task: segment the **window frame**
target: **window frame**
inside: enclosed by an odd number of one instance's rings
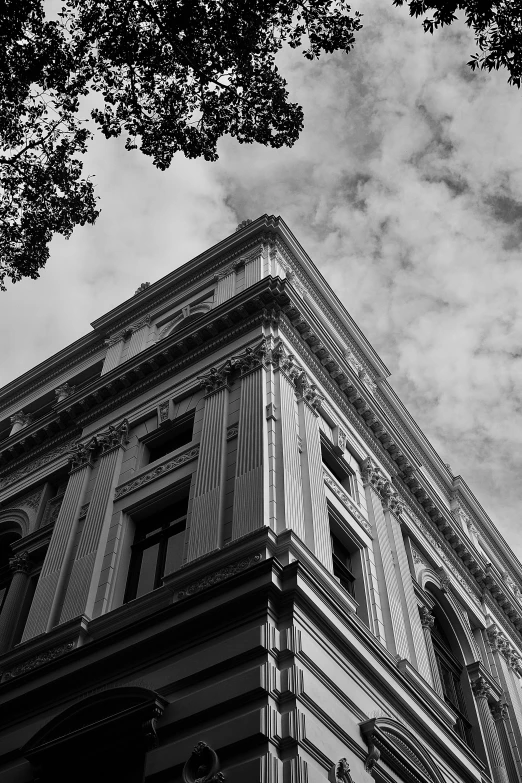
[[[194,441],[194,428],[196,412],[196,406],[188,411],[163,425],[157,428],[140,439],[141,448],[140,463],[140,469],[165,458],[181,449],[186,448]],[[153,459],[150,458],[152,451],[163,443],[167,444],[176,438],[176,431],[183,432],[186,426],[190,424],[190,439],[157,456]]]
[[[344,458],[335,453],[333,445],[322,430],[320,434],[321,456],[322,464],[330,473],[344,491],[347,492],[353,502],[360,505],[357,477],[355,473]]]

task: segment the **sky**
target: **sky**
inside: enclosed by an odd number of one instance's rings
[[[153,282],[233,232],[240,221],[267,213],[282,216],[392,373],[389,382],[454,475],[462,475],[519,558],[522,554],[519,518],[522,463],[522,144],[522,93],[506,84],[506,74],[473,74],[465,64],[476,49],[468,30],[460,23],[432,37],[389,0],[359,0],[351,6],[365,15],[352,54],[327,56],[312,64],[295,53],[284,52],[278,64],[288,80],[291,98],[304,105],[305,129],[293,149],[273,150],[222,140],[217,163],[176,158],[168,172],[158,172],[140,152],[126,152],[120,140],[95,139],[86,160],[86,171],[94,174],[102,212],[95,226],[76,229],[71,240],[53,239],[50,259],[39,280],[18,283],[0,296],[1,386],[90,331],[89,323],[132,295],[141,282]]]

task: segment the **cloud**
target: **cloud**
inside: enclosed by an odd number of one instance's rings
[[[142,281],[157,279],[233,231],[238,221],[267,212],[282,215],[392,372],[391,383],[415,419],[455,474],[462,474],[520,558],[522,551],[518,530],[518,487],[522,466],[522,430],[520,378],[522,355],[522,151],[519,141],[522,113],[520,95],[506,84],[504,74],[474,74],[464,65],[476,47],[463,23],[428,37],[417,22],[382,0],[360,2],[365,24],[352,54],[326,57],[310,65],[293,52],[283,52],[280,65],[289,81],[292,100],[299,100],[305,108],[305,130],[292,150],[273,150],[222,140],[218,163],[178,159],[167,173],[157,172],[140,153],[126,153],[120,143],[97,139],[86,164],[96,175],[103,212],[95,228],[78,229],[70,241],[54,240],[51,261],[39,281],[19,283],[1,298],[4,341],[4,383],[88,331],[88,323],[131,295]],[[35,314],[31,321],[19,315],[24,311]]]

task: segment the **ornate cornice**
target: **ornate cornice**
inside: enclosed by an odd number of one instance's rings
[[[221,343],[230,339],[235,333],[240,334],[246,326],[270,316],[270,310],[264,313],[265,305],[274,305],[279,298],[283,304],[287,301],[283,282],[265,278],[257,284],[235,297],[233,303],[228,301],[191,326],[189,331],[183,330],[146,349],[131,359],[77,392],[56,406],[51,414],[6,441],[0,456],[4,463],[30,451],[36,444],[51,437],[55,431],[79,424],[84,425],[121,404],[123,400],[135,395],[159,380],[214,349]]]

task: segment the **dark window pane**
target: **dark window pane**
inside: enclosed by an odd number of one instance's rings
[[[144,550],[142,554],[141,566],[135,598],[138,597],[155,589],[156,572],[159,550],[159,542]]]
[[[185,529],[173,535],[168,539],[167,546],[166,562],[165,563],[164,575],[171,573],[179,569],[182,564],[183,550],[185,535]]]

